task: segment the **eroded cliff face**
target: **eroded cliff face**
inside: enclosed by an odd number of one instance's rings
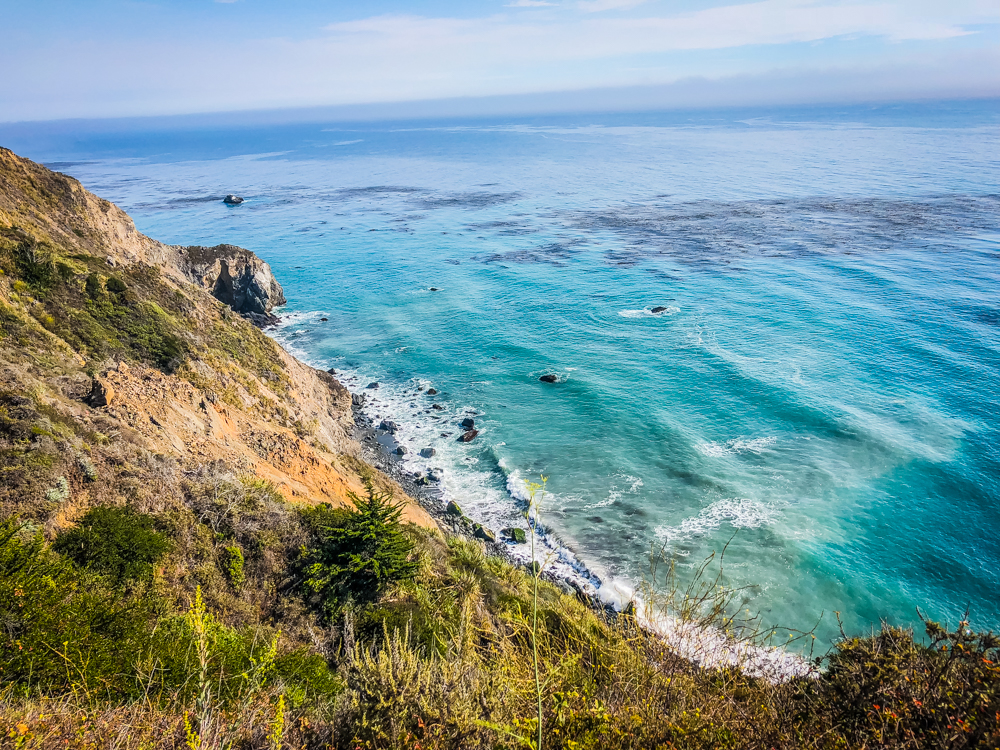
[[[142,495],[145,504],[182,503],[192,475],[267,481],[291,502],[348,504],[348,492],[362,493],[369,482],[406,502],[405,519],[430,527],[435,522],[393,482],[361,460],[361,448],[352,438],[351,394],[333,377],[300,363],[241,316],[266,314],[285,299],[268,266],[249,251],[224,244],[211,249],[170,247],[140,234],[124,211],[86,191],[78,182],[0,148],[0,507],[5,514],[15,513],[52,531],[80,516],[94,502],[121,502]]]
[[[250,251],[233,245],[224,244],[211,247],[192,246],[180,249],[182,270],[190,280],[211,292],[216,299],[258,324],[271,322],[269,315],[272,309],[286,302],[281,286],[274,277],[269,265]]]

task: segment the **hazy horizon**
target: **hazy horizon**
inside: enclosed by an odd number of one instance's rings
[[[10,34],[0,54],[0,65],[15,74],[0,79],[0,123],[324,109],[340,120],[489,115],[974,98],[1000,97],[1000,4],[978,0],[957,0],[945,7],[923,0],[763,0],[751,3],[686,0],[669,4],[660,0],[528,0],[402,3],[397,0],[375,0],[363,7],[292,0],[277,8],[263,0],[179,0],[170,4],[96,0],[85,8],[56,0],[43,0],[6,9]]]

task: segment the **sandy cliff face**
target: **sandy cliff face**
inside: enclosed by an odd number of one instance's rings
[[[392,481],[360,460],[361,448],[352,438],[351,394],[335,379],[296,360],[236,313],[264,315],[285,298],[268,265],[249,251],[224,244],[211,249],[170,247],[142,235],[123,211],[85,190],[79,183],[0,148],[0,473],[0,499],[8,510],[57,526],[82,511],[86,502],[118,496],[122,473],[143,476],[136,455],[167,457],[180,468],[172,482],[149,478],[163,492],[183,493],[184,476],[212,466],[214,471],[269,481],[291,502],[348,504],[348,492],[363,492],[366,480],[406,501],[405,518],[430,527],[433,520]],[[53,501],[65,483],[70,500]],[[30,416],[15,420],[10,409]]]

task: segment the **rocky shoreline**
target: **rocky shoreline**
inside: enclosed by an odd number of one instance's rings
[[[512,555],[509,546],[500,538],[490,539],[477,532],[482,526],[453,509],[458,507],[454,502],[445,503],[443,491],[437,483],[422,481],[423,476],[407,470],[401,457],[392,451],[384,438],[387,431],[381,430],[363,410],[363,395],[355,395],[352,407],[355,425],[352,436],[362,447],[364,461],[375,467],[399,484],[438,524],[442,531],[480,543],[488,555],[501,558],[528,571],[532,571],[532,566]],[[574,596],[593,610],[608,619],[617,618],[620,614],[613,605],[602,602],[596,594],[585,591],[574,581],[559,575],[550,570],[542,570],[539,577],[559,587],[565,594]]]

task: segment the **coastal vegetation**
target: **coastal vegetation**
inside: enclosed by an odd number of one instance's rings
[[[1000,639],[963,621],[952,627],[926,621],[924,634],[886,625],[864,636],[845,634],[815,659],[816,674],[777,681],[733,665],[697,664],[645,626],[633,608],[616,614],[548,579],[545,566],[519,567],[479,540],[443,533],[391,480],[363,461],[327,414],[310,417],[307,406],[350,410],[350,397],[330,378],[292,361],[265,335],[202,290],[137,257],[127,262],[107,249],[129,232],[100,234],[110,208],[62,178],[4,152],[0,172],[0,634],[0,744],[15,748],[471,748],[973,748],[1000,747]],[[669,566],[651,569],[648,597],[704,628],[726,629],[734,618],[722,570],[681,585]],[[157,411],[146,396],[152,390],[174,411]]]

